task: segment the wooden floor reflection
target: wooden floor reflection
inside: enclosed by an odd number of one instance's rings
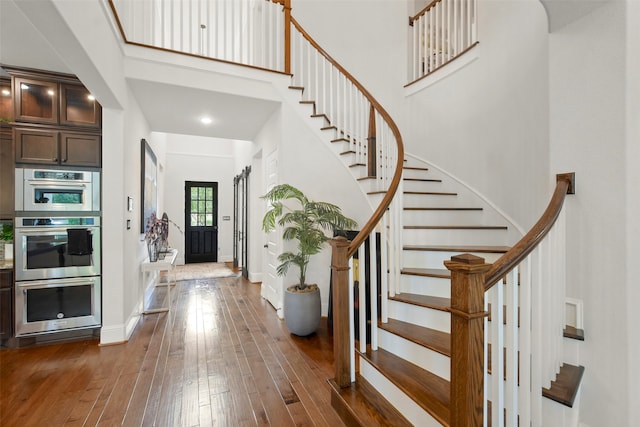
[[[330,404],[330,394],[326,379],[332,376],[333,355],[331,338],[324,323],[318,333],[304,339],[290,335],[269,304],[260,298],[260,286],[236,277],[180,282],[171,293],[173,300],[171,312],[144,316],[127,344],[100,347],[95,340],[0,351],[0,425],[7,426],[153,426],[343,426]],[[157,288],[160,298],[165,288]]]

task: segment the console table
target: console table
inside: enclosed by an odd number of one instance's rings
[[[166,253],[164,254],[164,258],[160,258],[155,262],[150,262],[148,257],[141,263],[141,270],[143,273],[142,288],[143,286],[142,297],[143,298],[142,305],[143,307],[142,314],[149,314],[169,311],[171,304],[171,297],[170,293],[171,285],[175,285],[176,281],[174,272],[174,279],[172,284],[171,279],[171,273],[175,267],[175,263],[178,251],[177,249],[171,249]],[[146,285],[146,273],[156,272],[160,273],[162,271],[167,271],[167,291],[168,307],[145,310],[144,307],[144,288]]]

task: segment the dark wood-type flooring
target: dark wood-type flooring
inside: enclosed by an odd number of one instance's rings
[[[38,426],[223,426],[339,426],[344,425],[331,407],[329,386],[326,381],[332,374],[333,364],[332,341],[325,322],[318,333],[306,338],[290,335],[269,304],[260,298],[260,286],[235,277],[181,282],[170,292],[173,299],[171,312],[143,316],[129,342],[119,345],[99,346],[96,339],[0,351],[0,425],[25,427]],[[157,295],[163,296],[167,288],[157,287]]]

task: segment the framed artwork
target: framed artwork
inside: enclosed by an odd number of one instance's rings
[[[142,205],[140,223],[140,233],[145,233],[147,221],[152,214],[157,212],[157,159],[152,149],[146,140],[142,138],[141,143],[141,191]]]

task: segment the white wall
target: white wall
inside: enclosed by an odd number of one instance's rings
[[[635,118],[627,115],[628,82],[636,86],[637,76],[629,75],[626,66],[626,48],[638,49],[638,41],[628,45],[624,2],[611,2],[580,19],[559,29],[550,35],[550,124],[552,169],[576,171],[576,195],[570,197],[567,205],[569,258],[567,273],[569,296],[584,300],[585,340],[580,349],[580,363],[586,366],[582,396],[580,420],[590,426],[607,425],[630,426],[629,410],[637,404],[637,393],[631,393],[639,377],[628,379],[629,369],[638,359],[638,344],[632,344],[636,352],[630,353],[629,343],[636,341],[635,326],[628,320],[638,320],[637,299],[632,300],[627,292],[638,287],[627,275],[627,264],[631,259],[624,249],[637,244],[637,236],[630,233],[638,217],[626,219],[626,213],[638,212],[637,195],[633,196],[635,205],[627,203],[627,194],[637,193],[637,173],[627,172],[627,166],[637,170],[638,157],[626,158],[638,152],[638,141],[628,138],[626,120],[638,123],[637,91],[635,95]],[[628,356],[636,355],[634,362]],[[627,314],[627,309],[637,314]]]
[[[230,140],[171,134],[163,134],[166,142],[166,152],[165,179],[163,192],[165,200],[165,210],[170,219],[178,224],[183,231],[185,230],[184,193],[185,181],[205,181],[218,183],[218,262],[233,261],[233,178],[236,174],[235,146],[237,142]],[[178,249],[179,253],[177,263],[184,264],[184,235],[180,235],[173,226],[170,230],[170,244]],[[231,219],[222,221],[224,216]],[[240,145],[246,144],[242,141]]]
[[[628,367],[627,396],[631,397],[628,403],[629,425],[640,425],[640,405],[634,404],[631,399],[640,395],[640,366],[634,362],[640,360],[640,342],[635,326],[640,324],[640,312],[637,308],[640,297],[640,287],[634,279],[640,277],[640,263],[630,261],[640,259],[640,229],[640,192],[636,191],[640,180],[640,170],[638,163],[640,156],[640,78],[640,24],[640,2],[630,0],[627,4],[626,29],[627,33],[626,44],[626,62],[627,66],[626,75],[626,95],[627,99],[626,126],[627,131],[626,140],[626,182],[627,186],[626,231],[626,238],[627,269],[626,284],[627,332],[626,337],[629,348],[628,353]]]

